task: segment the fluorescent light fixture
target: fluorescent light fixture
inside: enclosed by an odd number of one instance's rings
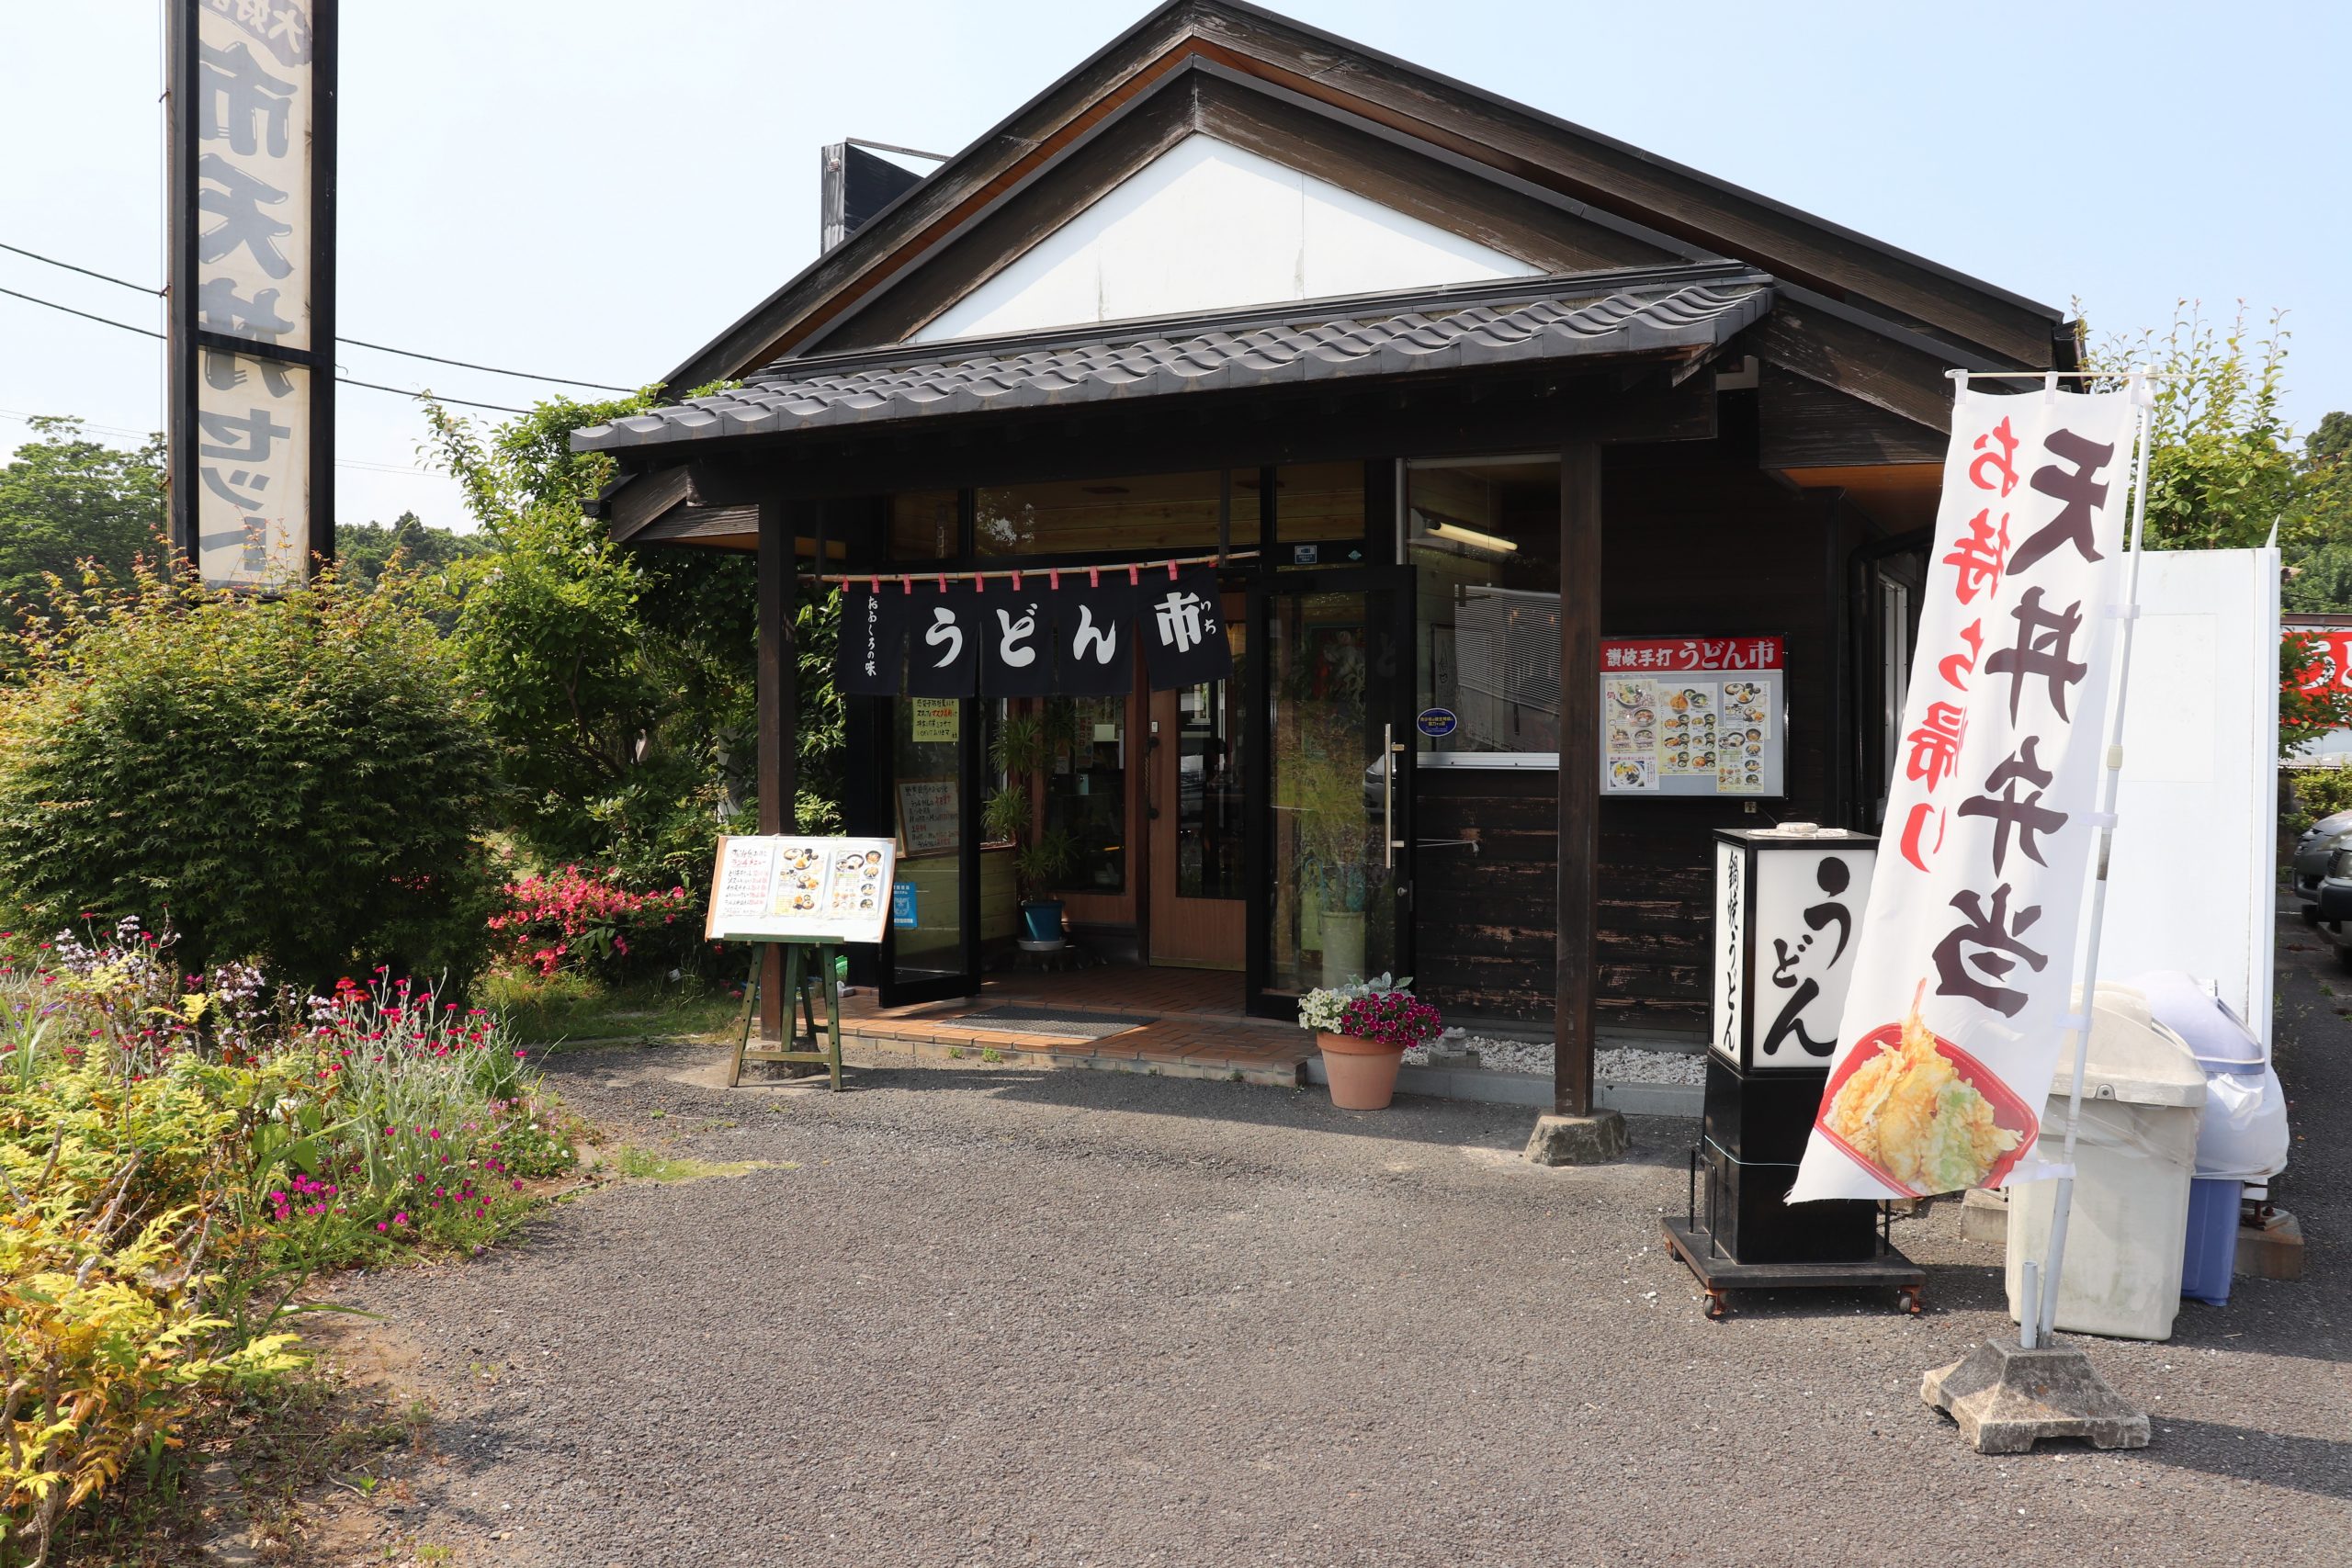
[[[1499,553],[1514,553],[1519,547],[1516,542],[1471,529],[1449,521],[1434,523],[1428,530],[1431,536],[1462,544]]]

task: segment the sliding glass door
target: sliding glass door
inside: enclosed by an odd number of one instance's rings
[[[1308,989],[1400,972],[1409,966],[1411,863],[1411,581],[1401,568],[1277,573],[1254,592],[1249,645],[1252,652],[1260,830],[1251,838],[1252,887],[1250,984],[1251,1011],[1276,1017],[1295,1011],[1296,998]]]

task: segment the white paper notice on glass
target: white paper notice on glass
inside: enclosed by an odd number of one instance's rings
[[[895,843],[888,839],[778,836],[722,836],[718,845],[705,937],[710,940],[801,940],[880,943],[890,907],[895,864]]]

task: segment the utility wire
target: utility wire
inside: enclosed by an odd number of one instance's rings
[[[639,389],[514,371],[421,353],[338,335],[337,342],[373,350],[465,368],[513,378],[624,393],[634,393]],[[164,296],[164,291],[1,242],[0,250],[154,297]]]
[[[77,415],[61,416],[43,416],[18,410],[0,408],[0,419],[28,424],[40,417],[69,418],[79,429],[124,437],[143,439],[159,433],[97,423]],[[410,477],[435,478],[435,471],[412,464],[394,464],[368,459],[336,457],[334,467]]]
[[[519,378],[630,394],[640,389],[518,372],[401,349],[338,335],[339,343],[425,361]]]
[[[530,413],[530,410],[449,397],[361,380],[338,374],[333,378],[341,383],[370,389],[381,390],[413,399],[428,399],[437,402],[521,415]],[[5,295],[96,322],[159,340],[166,335],[153,330],[81,310],[15,290],[0,288],[0,295]]]

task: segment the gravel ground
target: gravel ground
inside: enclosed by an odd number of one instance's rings
[[[2156,1415],[2156,1445],[2141,1453],[1975,1457],[1916,1393],[1921,1372],[2010,1327],[1998,1303],[1998,1247],[1962,1240],[1952,1202],[1897,1225],[1897,1241],[1931,1269],[1927,1315],[1899,1316],[1886,1293],[1752,1295],[1715,1324],[1656,1238],[1658,1214],[1682,1205],[1689,1122],[1635,1119],[1632,1158],[1610,1168],[1543,1170],[1518,1160],[1527,1118],[1501,1108],[1403,1099],[1385,1113],[1338,1112],[1317,1093],[1136,1076],[956,1066],[860,1072],[854,1093],[708,1088],[714,1054],[681,1047],[574,1053],[552,1065],[562,1093],[618,1141],[769,1168],[712,1180],[601,1186],[560,1206],[521,1243],[469,1265],[347,1280],[341,1299],[375,1313],[438,1408],[442,1464],[391,1527],[403,1539],[453,1547],[459,1564],[1430,1563],[2344,1563],[2352,1526],[2352,1274],[2343,1115],[2352,1105],[2352,1047],[2330,955],[2290,921],[2282,930],[2281,1069],[2296,1102],[2298,1167],[2281,1194],[2312,1238],[2303,1282],[2241,1281],[2227,1310],[2186,1303],[2171,1344],[2085,1341],[2114,1384]]]
[[[1598,1081],[1683,1084],[1703,1084],[1707,1060],[1702,1051],[1656,1050],[1635,1047],[1602,1047],[1595,1055],[1595,1077]],[[1466,1035],[1451,1030],[1433,1045],[1446,1053],[1472,1052],[1482,1068],[1550,1077],[1554,1072],[1555,1048],[1554,1043]],[[1430,1064],[1431,1046],[1409,1048],[1405,1054],[1406,1064],[1418,1066]]]

